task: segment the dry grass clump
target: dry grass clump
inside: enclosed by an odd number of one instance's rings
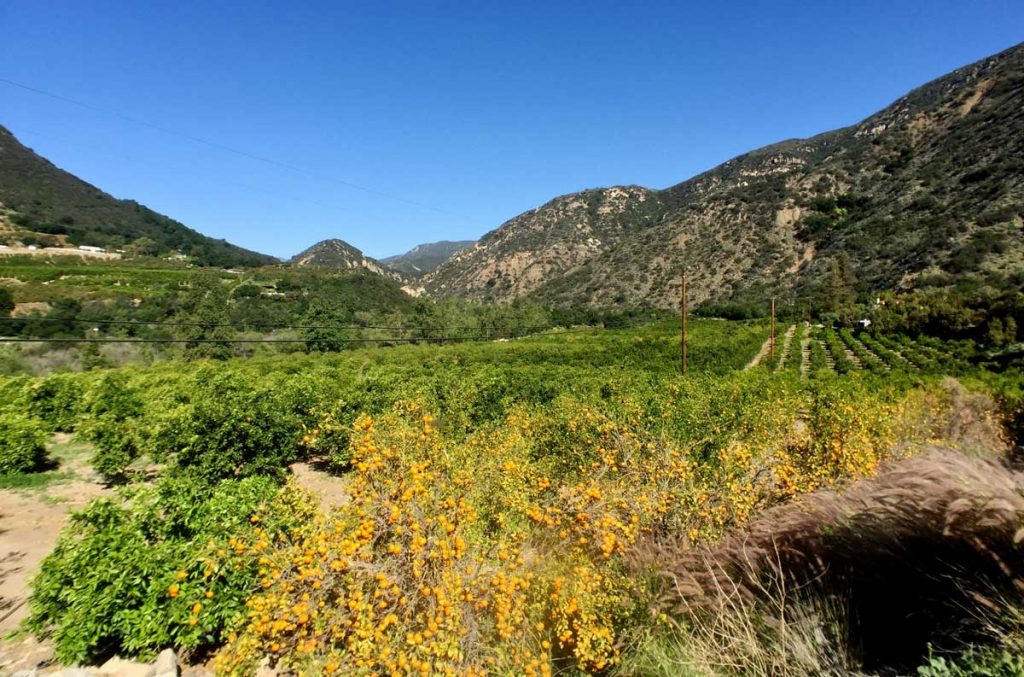
[[[674,655],[697,674],[716,672],[752,674],[816,674],[854,670],[914,669],[932,646],[950,650],[968,643],[1020,643],[1024,626],[1024,477],[997,462],[946,451],[883,465],[877,477],[862,481],[841,492],[823,491],[768,511],[743,531],[706,548],[675,547],[660,554],[669,563],[659,609],[684,620]]]
[[[980,456],[1009,453],[1011,445],[1004,424],[999,415],[1000,408],[989,393],[967,389],[959,380],[945,376],[937,389],[929,389],[921,392],[912,415],[908,416],[901,437],[906,440],[928,438],[935,444],[952,448],[965,455]]]

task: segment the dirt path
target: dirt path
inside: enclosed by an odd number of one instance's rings
[[[835,359],[832,353],[829,349],[827,343],[823,340],[819,339],[817,340],[825,356],[826,367],[830,370],[834,370],[835,366]]]
[[[810,345],[811,339],[805,335],[801,341],[801,355],[800,374],[803,379],[807,379],[810,369]]]
[[[69,441],[69,436],[58,435],[51,446],[51,455],[59,464],[58,468],[47,473],[49,481],[35,487],[0,489],[0,639],[15,630],[28,613],[27,601],[30,577],[37,571],[43,558],[52,551],[61,530],[68,520],[70,511],[85,506],[88,502],[106,491],[87,463],[89,447]],[[51,652],[49,647],[29,639],[19,638],[13,641],[0,641],[0,674],[8,674],[24,667],[31,667],[46,659]]]
[[[61,466],[53,472],[56,479],[44,487],[17,489],[0,489],[0,619],[0,636],[16,628],[28,612],[24,603],[28,592],[28,581],[42,560],[55,546],[59,532],[67,521],[70,511],[80,508],[105,491],[87,462],[87,452],[84,446],[70,442],[67,436],[61,436],[54,441],[53,452]]]
[[[792,348],[792,342],[796,332],[797,327],[795,324],[789,326],[786,331],[783,338],[783,343],[781,352],[781,356],[775,368],[776,371],[783,369],[789,359],[790,352]]]
[[[762,345],[758,352],[744,368],[744,370],[748,370],[757,367],[768,354],[771,346],[771,337],[768,337]]]
[[[317,468],[317,462],[312,464],[306,463],[295,463],[290,467],[297,485],[311,492],[319,497],[322,509],[327,510],[345,505],[351,500],[348,490],[349,480],[348,476],[338,477]]]

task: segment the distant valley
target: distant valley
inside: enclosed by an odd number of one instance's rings
[[[411,294],[503,303],[526,297],[549,305],[604,308],[648,307],[670,309],[678,304],[680,270],[687,268],[693,302],[758,300],[773,294],[791,298],[815,296],[837,260],[843,259],[860,291],[953,285],[1010,287],[1024,283],[1024,47],[1017,46],[926,84],[858,124],[807,139],[786,141],[757,149],[665,190],[621,185],[565,195],[507,221],[477,241],[436,241],[378,261],[341,239],[331,239],[312,245],[285,265],[336,270],[364,269],[402,283]],[[92,245],[139,255],[175,251],[202,266],[283,265],[279,260],[204,235],[132,201],[118,200],[52,165],[0,128],[0,242],[57,247]]]

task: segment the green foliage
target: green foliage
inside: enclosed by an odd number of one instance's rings
[[[826,328],[823,333],[823,338],[833,359],[835,371],[841,374],[847,373],[852,371],[857,367],[845,352],[844,345],[834,330],[830,328]]]
[[[968,339],[991,346],[998,346],[1013,342],[1024,319],[1024,295],[1019,290],[1002,292],[987,288],[973,294],[951,289],[932,289],[903,294],[881,294],[882,305],[875,307],[871,314],[873,325],[882,331],[917,336],[921,334],[944,339]]]
[[[823,311],[837,316],[847,323],[851,321],[856,288],[856,279],[853,273],[849,256],[846,252],[842,251],[830,261],[826,281],[824,286],[825,292],[823,303]]]
[[[295,460],[302,422],[270,384],[254,382],[242,374],[208,368],[198,372],[188,394],[189,401],[168,414],[152,443],[159,456],[173,458],[179,466],[209,481],[254,475],[280,476],[291,461]]]
[[[839,333],[840,337],[845,345],[858,357],[862,368],[866,369],[873,372],[881,372],[885,370],[885,365],[877,356],[870,352],[858,338],[848,329],[842,329]]]
[[[250,299],[258,298],[261,294],[261,288],[255,284],[249,283],[243,283],[233,289],[232,294],[233,298],[237,300]]]
[[[244,609],[244,600],[256,583],[259,568],[254,557],[231,560],[233,566],[211,570],[207,558],[237,550],[236,542],[254,543],[260,539],[256,529],[264,529],[266,538],[277,538],[308,519],[309,513],[289,490],[280,491],[274,481],[262,477],[227,481],[212,486],[196,478],[171,475],[152,488],[123,489],[119,498],[100,498],[76,514],[33,581],[28,627],[38,633],[51,633],[58,660],[69,663],[103,659],[113,654],[149,655],[170,645],[188,651],[217,644],[233,619]]]
[[[0,286],[0,318],[7,318],[14,309],[15,305],[11,291],[4,286]],[[8,324],[0,321],[0,331],[6,331],[8,328]]]
[[[55,432],[72,432],[76,426],[83,394],[80,380],[74,376],[65,374],[52,374],[30,386],[27,396],[27,409],[30,414],[46,422]]]
[[[156,241],[148,237],[140,237],[133,241],[125,248],[126,252],[126,256],[133,257],[157,256],[160,252],[160,246]]]
[[[886,375],[886,380],[855,370],[843,377],[801,380],[794,369],[740,371],[765,339],[767,323],[692,320],[689,375],[679,376],[677,325],[673,322],[625,330],[558,331],[511,341],[269,356],[185,368],[182,362],[56,378],[0,379],[0,399],[67,382],[80,386],[79,430],[108,450],[95,460],[107,475],[124,477],[126,464],[142,453],[168,465],[156,487],[125,486],[117,500],[100,501],[75,520],[37,581],[31,629],[52,632],[63,660],[99,659],[114,652],[144,655],[170,644],[194,651],[219,645],[254,588],[274,585],[274,569],[286,580],[291,566],[259,565],[257,523],[267,528],[266,539],[275,541],[283,531],[267,522],[293,514],[269,498],[292,460],[305,457],[329,461],[335,470],[396,476],[420,465],[400,463],[391,454],[418,448],[434,463],[446,463],[459,474],[458,495],[472,497],[483,536],[533,529],[524,501],[548,492],[551,500],[620,474],[627,463],[643,469],[657,458],[670,459],[681,475],[671,481],[671,491],[706,486],[706,497],[755,488],[751,481],[782,482],[760,469],[779,453],[787,456],[787,490],[802,491],[868,472],[891,447],[883,422],[897,423],[897,409],[887,406],[928,376]],[[769,499],[752,493],[732,509],[684,525],[679,519],[680,501],[670,501],[649,528],[658,533],[690,533],[711,538],[768,504]],[[409,415],[411,424],[371,444],[364,438],[369,424],[353,426],[362,413],[384,421]],[[822,340],[839,353],[849,333],[811,332],[814,367],[826,366]],[[919,339],[892,339],[930,361],[938,350]],[[1019,381],[1006,377],[1005,400],[1020,404]],[[617,499],[610,495],[592,504],[619,511]],[[806,422],[805,436],[793,436],[797,416]],[[617,444],[623,453],[610,468],[609,453]],[[38,405],[60,401],[58,387]],[[254,502],[269,506],[251,521]],[[652,467],[646,481],[666,479]],[[663,495],[647,504],[656,514]],[[622,479],[622,489],[643,482]]]
[[[186,339],[185,350],[189,358],[204,358],[225,359],[231,355],[230,345],[224,342],[232,333],[229,327],[224,326],[228,321],[228,289],[216,275],[198,275],[192,279],[190,288],[182,300],[182,318],[187,326],[177,328],[180,338]]]
[[[43,464],[46,456],[46,444],[48,436],[45,426],[37,419],[16,413],[0,413],[0,475],[37,471]]]
[[[861,333],[858,337],[867,349],[876,355],[893,369],[905,367],[908,364],[906,359],[901,358],[901,356],[870,334],[866,333]]]
[[[971,647],[960,655],[951,657],[943,656],[931,656],[926,664],[918,667],[917,672],[918,677],[1024,677],[1024,656],[1018,653],[992,648],[980,648]]]
[[[810,344],[810,369],[813,373],[817,373],[828,368],[826,352],[823,346],[819,340],[812,337]]]
[[[137,420],[143,410],[143,401],[131,386],[125,374],[118,372],[110,372],[102,375],[96,383],[94,388],[86,394],[84,407],[86,415],[81,429],[85,437],[95,445],[96,449],[92,462],[95,469],[108,481],[120,481],[125,478],[128,467],[140,454],[142,445],[142,431]]]
[[[348,329],[338,326],[351,323],[352,316],[342,308],[330,303],[319,301],[312,305],[303,320],[303,334],[306,341],[305,347],[307,352],[335,352],[345,347],[345,340],[348,336]]]

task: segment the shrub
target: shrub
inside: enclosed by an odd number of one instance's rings
[[[826,351],[823,345],[819,340],[812,338],[810,344],[810,369],[814,374],[828,369]]]
[[[143,400],[129,385],[127,377],[122,373],[113,372],[103,375],[92,391],[87,393],[85,404],[85,420],[81,427],[86,438],[97,446],[92,461],[94,468],[108,481],[119,481],[124,479],[128,467],[139,455],[142,444],[140,427],[137,421],[143,411]]]
[[[47,435],[44,425],[36,419],[26,416],[13,413],[0,415],[0,474],[11,474],[38,470],[45,460]]]
[[[629,576],[623,563],[639,536],[656,530],[710,535],[749,516],[769,489],[745,449],[723,453],[715,469],[700,474],[707,491],[696,492],[697,467],[676,448],[662,446],[635,426],[603,416],[594,408],[559,400],[550,411],[518,406],[501,421],[455,439],[441,435],[435,419],[414,403],[399,403],[391,415],[357,420],[350,440],[352,501],[300,540],[281,543],[266,554],[262,590],[249,601],[246,621],[217,657],[217,671],[226,674],[251,674],[265,655],[281,670],[305,674],[429,671],[453,674],[549,674],[554,670],[604,671],[617,663],[620,650],[616,640],[646,612],[640,581]]]
[[[823,334],[823,338],[833,358],[835,369],[839,374],[844,374],[855,370],[856,366],[846,353],[842,342],[832,328],[826,328]]]
[[[153,488],[124,488],[119,498],[101,498],[76,514],[33,581],[28,628],[52,636],[58,660],[65,663],[100,660],[112,654],[147,655],[170,645],[188,651],[216,645],[236,615],[244,610],[246,598],[259,579],[258,551],[308,521],[312,514],[307,496],[290,487],[279,489],[268,477],[225,481],[212,487],[197,478],[170,475]]]
[[[351,427],[340,422],[338,414],[330,410],[321,412],[314,410],[312,414],[313,422],[304,427],[300,448],[304,456],[310,457],[315,456],[327,459],[333,468],[340,471],[348,469],[351,461],[349,446]]]
[[[302,432],[302,421],[272,389],[262,385],[255,385],[241,373],[207,370],[198,374],[190,396],[190,402],[170,413],[154,442],[157,451],[174,459],[178,465],[210,481],[226,478],[256,475],[283,475],[288,464],[296,458]]]
[[[34,416],[48,423],[56,432],[70,432],[75,429],[82,395],[81,385],[75,377],[65,374],[54,374],[40,380],[30,388],[27,398],[28,411]]]
[[[872,353],[853,335],[849,329],[844,329],[840,331],[840,336],[844,344],[852,350],[857,356],[860,361],[862,367],[873,372],[883,372],[885,369],[885,364]]]

